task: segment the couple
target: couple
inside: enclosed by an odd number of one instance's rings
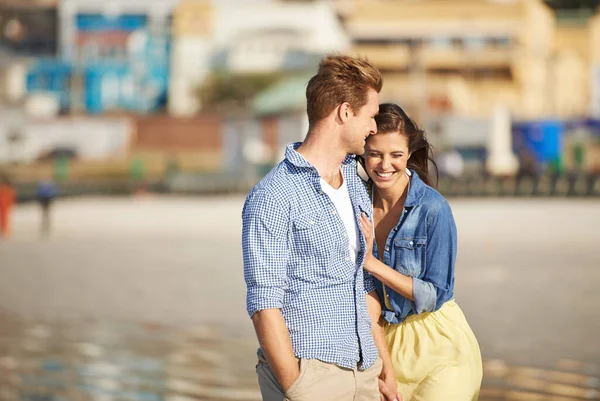
[[[285,157],[248,195],[242,213],[242,242],[247,293],[247,310],[252,319],[259,342],[257,373],[263,400],[320,401],[438,400],[469,401],[477,399],[482,376],[481,358],[477,342],[453,296],[457,234],[450,207],[444,198],[432,188],[428,174],[430,147],[424,134],[397,105],[378,103],[382,82],[379,71],[365,59],[330,55],[321,61],[318,72],[309,82],[306,90],[309,131],[303,143],[288,145]],[[359,178],[356,154],[361,156],[369,180]]]

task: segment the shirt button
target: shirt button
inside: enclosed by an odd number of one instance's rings
[[[337,212],[334,210],[332,211],[332,215],[336,215]]]
[[[311,220],[309,221],[311,225],[314,225],[314,221]]]

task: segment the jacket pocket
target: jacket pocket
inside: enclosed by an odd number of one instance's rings
[[[395,260],[395,264],[394,268],[402,274],[412,277],[418,277],[424,268],[426,261],[426,252],[427,238],[401,238],[394,241]]]

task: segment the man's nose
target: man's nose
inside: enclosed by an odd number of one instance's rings
[[[373,119],[372,124],[370,135],[376,134],[377,132],[377,125],[375,121]]]

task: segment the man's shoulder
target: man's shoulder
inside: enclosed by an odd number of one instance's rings
[[[249,193],[245,201],[248,202],[260,195],[278,201],[285,202],[290,196],[297,184],[297,180],[296,175],[290,165],[284,160],[283,160],[270,170],[252,189]]]
[[[292,183],[294,174],[293,167],[286,160],[282,160],[269,171],[254,187],[255,190],[262,190],[270,192],[275,192],[287,189],[286,187],[293,185]]]

